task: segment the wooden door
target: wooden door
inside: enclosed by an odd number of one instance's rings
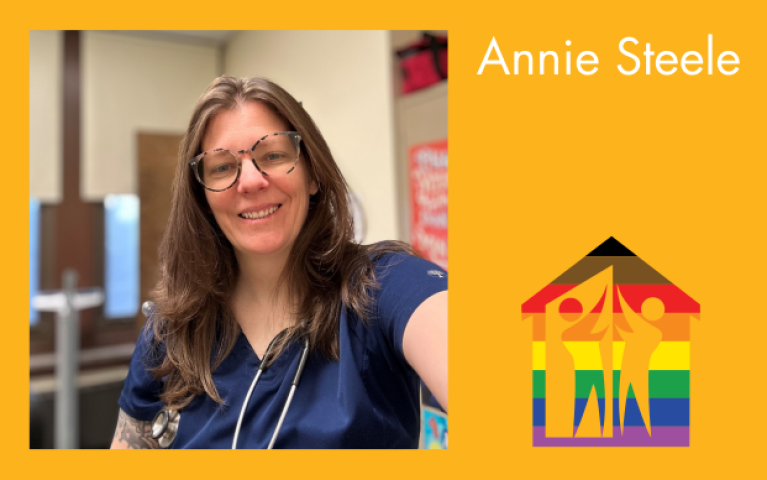
[[[170,213],[172,194],[172,186],[180,145],[183,135],[178,135],[147,133],[138,133],[138,168],[140,211],[140,298],[142,303],[150,298],[150,293],[159,279],[158,250]],[[143,326],[146,319],[140,311],[137,317],[137,325]]]

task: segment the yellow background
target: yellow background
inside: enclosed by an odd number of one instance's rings
[[[180,2],[165,7],[156,2],[67,2],[54,8],[44,2],[13,4],[4,12],[3,57],[3,203],[5,216],[3,293],[8,319],[26,318],[27,285],[28,29],[200,29],[313,28],[449,29],[450,33],[449,143],[450,153],[450,449],[445,452],[201,452],[137,453],[28,451],[28,326],[6,322],[0,359],[3,370],[1,403],[4,419],[0,453],[18,475],[58,476],[74,468],[84,477],[205,476],[215,478],[237,475],[366,478],[465,476],[558,477],[616,476],[629,477],[717,476],[763,471],[757,459],[765,444],[763,414],[765,331],[764,297],[767,277],[764,229],[767,91],[766,12],[755,2],[685,2],[672,6],[664,2],[562,2],[471,2],[451,6],[443,2],[345,3],[338,8],[327,2]],[[691,342],[691,448],[532,448],[532,323],[520,321],[520,304],[608,237],[612,235],[702,304],[702,321],[694,321]],[[697,50],[706,59],[707,34],[714,34],[714,51],[733,50],[741,57],[740,71],[733,77],[683,74],[622,76],[617,70],[619,39],[633,35],[640,43],[637,52],[649,41],[655,52]],[[594,76],[537,74],[506,77],[499,66],[488,66],[481,77],[476,73],[493,35],[511,66],[514,50],[555,50],[564,58],[565,40],[573,41],[570,51],[592,50],[599,56],[599,70]]]

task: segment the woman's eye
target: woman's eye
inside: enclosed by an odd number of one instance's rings
[[[210,175],[223,175],[229,173],[232,168],[233,168],[232,165],[224,164],[221,165],[213,166],[210,172]]]

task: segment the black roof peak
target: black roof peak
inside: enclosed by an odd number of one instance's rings
[[[613,237],[611,236],[587,255],[588,256],[636,256],[635,254]]]

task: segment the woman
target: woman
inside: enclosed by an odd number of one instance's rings
[[[414,256],[405,244],[391,242],[370,246],[355,245],[344,180],[319,130],[301,105],[280,87],[266,80],[222,77],[214,81],[197,104],[184,139],[174,181],[172,210],[160,251],[161,279],[154,294],[157,307],[139,340],[119,403],[121,408],[112,448],[154,448],[168,444],[174,448],[409,448],[419,446],[419,376],[447,409],[447,277],[439,267]],[[154,416],[171,422],[160,442],[151,436]],[[299,385],[293,388],[296,372],[303,370]]]

